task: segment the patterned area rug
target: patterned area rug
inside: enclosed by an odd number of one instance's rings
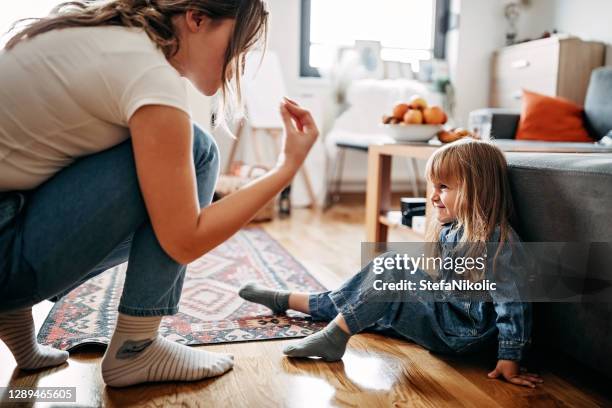
[[[303,291],[321,291],[326,290],[312,275],[277,242],[260,228],[248,228],[240,231],[229,240],[201,258],[188,266],[178,314],[164,317],[161,328],[161,334],[169,339],[183,344],[192,345],[274,339],[304,337],[322,328],[324,323],[314,322],[304,314],[289,311],[287,315],[274,315],[265,307],[245,301],[237,296],[237,289],[247,281],[256,281],[266,286]],[[117,308],[122,289],[127,264],[122,264],[86,282],[56,303],[51,310],[38,335],[38,342],[68,351],[79,346],[95,344],[107,345],[116,322]]]

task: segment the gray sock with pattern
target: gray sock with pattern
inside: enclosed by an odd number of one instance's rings
[[[284,313],[289,307],[289,297],[290,291],[270,289],[254,283],[248,283],[241,287],[238,293],[240,297],[248,301],[264,305],[276,313]]]
[[[27,370],[31,370],[55,366],[62,364],[70,357],[68,352],[55,349],[48,346],[37,344],[34,322],[32,314],[32,308],[17,311],[0,314],[0,338],[7,346],[13,355],[19,368]]]
[[[297,341],[290,345],[284,348],[283,353],[290,357],[319,357],[326,361],[337,361],[341,359],[345,352],[347,344],[351,335],[345,332],[333,321],[324,329],[301,340]]]

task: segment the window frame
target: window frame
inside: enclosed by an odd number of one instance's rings
[[[301,0],[300,27],[300,77],[306,78],[319,77],[321,76],[318,69],[310,65],[310,47],[311,7],[312,9],[311,0]],[[449,26],[449,20],[450,0],[435,0],[434,35],[433,57],[437,59],[444,59],[446,56],[446,36]]]

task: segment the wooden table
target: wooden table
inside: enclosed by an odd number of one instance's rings
[[[392,157],[396,156],[426,160],[441,146],[423,144],[383,144],[379,145],[370,145],[368,155],[368,171],[366,201],[366,242],[387,242],[388,227],[394,223],[385,215],[389,210],[391,191],[391,171]]]
[[[391,190],[391,169],[392,157],[396,156],[426,160],[442,145],[422,144],[389,144],[370,145],[368,153],[368,171],[366,201],[366,242],[387,242],[388,228],[399,224],[386,216],[389,209]],[[587,154],[608,154],[612,151],[612,147],[606,146],[596,146],[592,143],[560,142],[553,143],[547,142],[506,140],[498,140],[493,143],[505,153],[558,153]],[[431,205],[428,201],[425,214],[431,214]],[[403,228],[410,228],[402,225]]]

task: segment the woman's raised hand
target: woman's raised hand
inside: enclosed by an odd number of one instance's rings
[[[308,153],[315,142],[319,134],[317,127],[309,111],[301,107],[293,101],[286,98],[281,102],[280,111],[283,120],[285,131],[283,141],[282,152],[278,164],[280,166],[288,166],[296,172],[304,161]]]

